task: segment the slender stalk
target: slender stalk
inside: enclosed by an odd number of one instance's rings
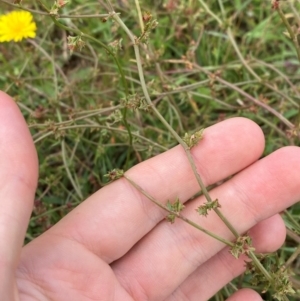
[[[221,83],[227,86],[236,91],[240,94],[244,96],[256,104],[265,109],[271,113],[283,122],[286,126],[290,128],[294,128],[294,125],[281,114],[274,109],[272,108],[268,105],[258,100],[243,90],[239,88],[235,85],[230,83],[219,77],[216,77],[216,80]]]
[[[264,267],[252,251],[249,251],[249,256],[252,260],[257,268],[261,271],[268,281],[272,282],[272,277],[269,273]]]
[[[185,151],[194,174],[200,187],[208,202],[213,202],[198,172],[191,153],[190,149],[187,145],[172,127],[168,123],[165,119],[155,107],[152,102],[148,92],[146,84],[142,67],[140,55],[139,50],[139,46],[137,45],[134,37],[128,28],[120,18],[117,14],[111,13],[113,19],[115,19],[124,30],[127,34],[132,42],[134,49],[138,71],[142,89],[146,100],[158,118],[171,133],[180,144],[181,144]],[[219,210],[215,210],[215,211],[221,219],[236,237],[240,236],[234,228],[230,223]]]
[[[70,181],[74,189],[82,201],[83,197],[82,193],[79,187],[73,178],[73,177],[68,166],[68,163],[66,158],[66,154],[65,143],[64,138],[61,142],[61,145],[62,157],[65,168],[66,171]]]
[[[41,14],[46,15],[47,15],[51,18],[54,23],[54,24],[63,29],[68,31],[73,32],[79,36],[81,36],[90,40],[94,42],[104,48],[112,57],[116,64],[121,77],[121,81],[125,91],[126,99],[127,99],[129,94],[128,90],[127,81],[126,81],[124,72],[120,63],[117,58],[112,52],[105,44],[91,36],[82,32],[79,30],[75,28],[70,28],[66,26],[57,20],[56,17],[60,17],[58,16],[60,15],[54,16],[49,13],[50,11],[43,3],[41,0],[38,1],[47,12],[48,13],[43,13]],[[122,111],[122,114],[124,125],[128,133],[129,139],[129,145],[132,146],[133,140],[133,139],[130,127],[127,120],[127,109],[125,106]],[[30,12],[37,13],[41,13],[41,12],[25,8],[22,6],[13,4],[5,0],[0,0],[2,2],[13,7],[22,9]],[[125,165],[127,165],[129,161],[129,151],[127,154],[127,159]],[[111,14],[107,14],[104,16],[109,17],[110,15]],[[113,14],[117,15],[116,13]]]
[[[81,18],[79,19],[86,18],[84,19],[89,18],[107,18],[111,15],[107,14],[88,14],[84,15],[86,14],[80,15],[82,14],[74,15],[64,15],[58,14],[57,18],[60,19],[66,18],[71,19],[77,19]]]
[[[45,10],[49,13],[50,11],[46,6],[41,0],[36,0],[43,8]]]
[[[285,265],[284,263],[285,267],[289,267],[296,259],[297,261],[297,257],[298,259],[300,255],[300,245],[298,245],[298,246],[291,256],[289,258],[285,263]]]
[[[171,95],[168,95],[169,100],[172,104],[174,107],[175,113],[179,116],[178,119],[180,130],[183,131],[183,127],[181,121],[183,116],[178,108]],[[142,13],[141,8],[139,2],[139,0],[135,0],[135,3],[138,14],[139,22],[141,29],[142,34],[144,31],[144,25]],[[157,72],[163,87],[164,80],[164,77],[159,63],[157,61],[155,64]],[[155,56],[150,46],[148,46],[148,49],[150,54],[155,61]],[[181,120],[180,118],[181,116]]]
[[[113,11],[113,6],[110,0],[107,0],[107,1],[109,8],[110,11]]]
[[[152,108],[156,115],[159,119],[173,135],[180,144],[181,144],[185,151],[195,176],[202,191],[206,198],[208,202],[213,202],[198,172],[191,153],[189,148],[186,144],[167,122],[160,113],[153,105],[147,89],[144,77],[139,50],[139,48],[136,42],[135,38],[127,27],[119,17],[113,13],[112,14],[113,19],[115,19],[128,35],[132,42],[134,48],[135,54],[139,77],[144,95],[147,102]],[[125,177],[132,185],[153,202],[161,208],[165,210],[186,222],[201,231],[225,243],[223,238],[217,237],[212,233],[204,229],[200,226],[194,223],[183,216],[178,212],[174,212],[162,204],[157,201],[150,195],[139,186],[131,180],[126,176]],[[272,277],[259,261],[253,251],[249,252],[249,256],[253,261],[254,263],[267,279],[272,282]],[[240,236],[234,228],[227,220],[217,208],[215,211],[221,219],[227,226],[235,236],[236,238]],[[284,300],[288,300],[286,296],[283,296]]]
[[[90,14],[70,15],[58,14],[57,17],[58,19],[67,18],[71,19],[84,18],[106,18],[110,16],[109,14]],[[6,0],[0,0],[0,2],[7,4],[7,5],[17,9],[21,9],[32,13],[46,16],[50,16],[49,11],[47,8],[47,12],[40,11],[28,8],[21,5],[15,4],[12,3]]]
[[[55,134],[56,131],[62,131],[74,129],[80,129],[78,128],[84,129],[89,128],[106,129],[111,131],[118,132],[124,134],[128,132],[119,128],[115,128],[107,126],[96,124],[83,124],[77,125],[63,126],[59,126],[56,124],[54,124],[55,130],[51,130],[47,132],[42,135],[37,136],[39,137],[34,137],[34,144],[35,144],[41,141],[47,137]],[[169,149],[168,148],[149,139],[136,133],[132,133],[134,137],[136,137],[162,150],[162,151],[166,151]]]
[[[0,2],[7,4],[9,6],[14,7],[12,8],[22,9],[22,10],[30,12],[41,15],[45,15],[48,16],[49,14],[48,12],[44,12],[35,10],[29,8],[23,7],[24,6],[18,4],[14,4],[6,0],[0,0]]]
[[[284,215],[285,213],[286,217],[292,225],[295,230],[299,232],[300,232],[300,226],[298,222],[296,221],[298,220],[295,220],[292,214],[290,214],[288,210],[284,210]]]
[[[298,96],[300,95],[300,94],[296,86],[290,81],[289,77],[278,69],[275,65],[267,63],[261,60],[255,59],[251,59],[254,60],[258,63],[258,64],[263,65],[277,73],[280,77],[284,79],[292,89],[294,93]],[[299,107],[299,105],[298,103],[293,101],[292,104],[298,107]]]
[[[250,74],[252,74],[255,78],[256,79],[257,79],[260,83],[261,79],[249,65],[244,58],[239,49],[233,36],[232,31],[230,27],[228,27],[227,30],[227,35],[233,47],[236,52],[236,53],[244,67],[248,70]]]
[[[223,4],[223,0],[218,0],[218,1],[220,8],[223,19],[227,18],[226,17],[226,15],[225,10]]]
[[[158,201],[147,192],[135,182],[127,176],[125,174],[124,176],[128,182],[129,181],[131,185],[132,185],[140,192],[156,205],[168,212],[175,215],[178,218],[189,224],[195,228],[208,235],[212,237],[230,247],[234,247],[233,243],[207,230],[196,223],[190,220],[184,216],[179,212],[175,212],[171,210],[166,206]]]
[[[140,0],[135,0],[135,3],[138,14],[139,21],[140,27],[142,32],[144,32],[144,24],[143,20],[140,6],[139,1]]]
[[[255,265],[261,272],[265,277],[271,284],[273,283],[273,279],[269,272],[267,271],[258,259],[254,253],[255,252],[249,251],[248,255],[252,260]],[[284,301],[289,301],[288,297],[285,295],[282,296],[282,297]]]
[[[223,24],[222,20],[215,14],[214,14],[203,0],[198,0],[200,3],[204,8],[206,12],[218,22],[219,26],[222,26]]]
[[[293,129],[294,125],[281,114],[274,109],[272,108],[268,105],[258,100],[240,88],[236,85],[229,82],[228,82],[220,77],[206,70],[200,66],[195,64],[194,66],[208,75],[213,77],[214,79],[215,80],[236,91],[254,103],[270,112],[271,113],[284,123],[285,125],[291,129]]]
[[[276,7],[276,9],[277,11],[286,28],[295,47],[297,54],[297,56],[300,63],[300,47],[298,42],[297,37],[294,33],[293,30],[290,25],[283,12],[281,9],[280,4]]]
[[[117,105],[117,106],[108,107],[108,108],[92,110],[88,112],[78,112],[77,115],[84,114],[86,114],[76,117],[75,117],[65,121],[55,123],[54,126],[58,127],[61,126],[71,124],[75,122],[75,121],[84,120],[94,116],[100,116],[101,114],[113,111],[122,107],[121,105]],[[48,126],[43,123],[39,124],[35,123],[33,124],[29,124],[28,127],[31,128],[43,127]]]
[[[61,139],[61,153],[63,162],[69,179],[76,193],[77,193],[81,200],[83,199],[83,196],[79,186],[74,180],[69,168],[66,153],[65,142],[65,138]],[[56,111],[59,122],[63,121],[62,120],[61,115],[58,109]]]
[[[116,64],[121,77],[121,81],[125,91],[126,99],[128,99],[129,92],[128,90],[127,81],[126,81],[124,72],[120,63],[116,56],[113,53],[105,44],[91,36],[87,34],[83,33],[79,30],[75,28],[70,28],[66,26],[57,20],[56,17],[49,14],[50,17],[54,23],[54,24],[63,29],[69,31],[73,32],[79,36],[81,36],[90,40],[96,43],[105,49],[112,57]],[[124,125],[128,133],[129,139],[129,146],[131,146],[132,148],[133,139],[130,127],[127,120],[127,107],[123,107],[122,114]],[[129,162],[129,158],[130,154],[131,153],[127,152],[127,157],[125,165],[126,167]],[[49,13],[49,9],[40,1],[39,1],[45,10]],[[109,14],[106,16],[110,16]]]

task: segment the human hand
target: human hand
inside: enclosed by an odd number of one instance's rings
[[[235,260],[223,244],[196,230],[180,220],[171,225],[164,220],[166,213],[133,188],[126,179],[121,179],[99,190],[49,230],[23,248],[22,244],[32,208],[38,173],[37,157],[29,131],[15,103],[5,94],[0,92],[0,177],[1,181],[0,196],[0,263],[0,300],[42,301],[47,300],[63,301],[108,300],[120,301],[163,300],[167,301],[206,300],[232,279],[244,271],[244,257]],[[233,118],[206,129],[204,138],[192,151],[198,170],[206,185],[218,182],[233,174],[238,174],[210,192],[213,198],[218,198],[222,206],[221,210],[239,232],[243,233],[250,230],[257,252],[271,252],[280,247],[285,237],[285,227],[278,213],[298,200],[300,196],[300,175],[297,167],[300,163],[300,153],[298,147],[285,147],[258,161],[264,147],[264,139],[260,128],[251,121],[243,118]],[[177,197],[186,202],[199,189],[185,154],[181,146],[177,146],[172,149],[132,168],[126,174],[157,199],[164,203]],[[186,203],[184,215],[194,220],[207,229],[227,239],[233,239],[232,235],[213,211],[206,218],[197,216],[195,210],[204,199],[200,197]],[[249,289],[243,289],[231,296],[228,300],[262,300],[257,293]]]

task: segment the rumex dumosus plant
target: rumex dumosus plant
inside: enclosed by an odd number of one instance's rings
[[[16,93],[25,86],[38,96],[48,100],[32,110],[28,104],[22,107],[28,114],[36,144],[43,142],[41,149],[47,147],[47,138],[51,137],[50,146],[60,155],[48,156],[45,165],[50,161],[55,168],[63,169],[69,181],[63,180],[62,186],[67,194],[68,203],[61,203],[59,199],[49,198],[48,208],[44,208],[37,202],[37,216],[32,219],[33,223],[51,213],[54,221],[58,219],[69,209],[80,202],[89,191],[105,185],[105,179],[100,177],[93,164],[99,160],[106,163],[100,172],[111,180],[124,176],[133,186],[167,212],[166,219],[172,223],[179,218],[231,247],[232,254],[236,257],[246,253],[252,260],[248,270],[253,272],[253,282],[263,283],[263,290],[273,287],[275,298],[286,301],[286,294],[293,292],[287,271],[276,263],[266,269],[256,255],[249,236],[240,236],[223,215],[218,200],[212,200],[197,170],[190,150],[205,137],[205,127],[217,120],[230,116],[239,115],[251,117],[270,132],[271,141],[267,145],[266,152],[271,152],[279,137],[282,144],[296,144],[299,136],[299,92],[295,85],[296,78],[284,76],[279,66],[267,60],[263,62],[257,59],[257,55],[245,51],[253,38],[261,37],[262,33],[250,29],[251,22],[245,21],[246,5],[236,0],[236,7],[221,1],[212,5],[200,0],[193,1],[165,1],[164,5],[157,4],[153,8],[149,2],[129,4],[120,0],[119,13],[115,4],[107,0],[100,9],[105,13],[79,14],[86,9],[81,2],[56,1],[49,6],[41,0],[29,5],[18,1],[14,4],[7,1],[0,1],[16,9],[26,10],[52,26],[51,32],[46,33],[39,41],[29,40],[30,47],[41,53],[53,73],[51,83],[47,79],[48,72],[43,76],[36,74],[23,76],[24,71],[29,69],[30,61],[38,60],[34,55],[14,74],[13,85],[6,86],[6,91]],[[168,201],[166,205],[155,199],[129,178],[118,167],[127,168],[137,162],[172,147],[176,143],[180,143],[185,151],[202,193],[206,196],[207,202],[195,210],[206,217],[212,209],[216,212],[235,236],[235,242],[226,241],[184,217],[184,205],[179,199]],[[254,17],[258,10],[252,7],[265,5],[264,11],[274,18],[277,13],[287,31],[285,39],[290,39],[298,56],[298,29],[289,24],[280,0],[263,3],[255,1],[251,4]],[[105,76],[98,71],[104,57],[108,68],[103,73],[111,73],[111,80],[103,84],[109,88],[117,86],[116,91],[107,92],[112,101],[102,107],[93,99],[88,107],[82,103],[89,103],[91,95],[96,95],[95,89],[86,89],[90,83],[96,88]],[[215,44],[209,66],[203,67],[197,52],[200,40],[206,31],[205,42],[211,38]],[[70,62],[73,58],[80,71],[80,64],[88,62],[87,48],[94,66],[77,78],[70,73]],[[46,176],[41,180],[40,199],[56,186],[57,181],[62,178],[62,172],[59,177]],[[159,10],[167,11],[174,27],[173,32],[164,32],[158,28],[166,19],[152,16]],[[171,44],[161,45],[162,33],[168,34],[179,41],[179,50],[173,49]],[[232,51],[221,50],[217,36],[226,36]],[[128,6],[135,5],[136,11],[134,22],[123,16]],[[111,156],[120,159],[107,161],[106,147],[119,147],[122,151],[115,150]],[[174,79],[170,75],[179,66],[184,66],[184,72]],[[297,223],[288,212],[287,217],[292,228],[297,231]],[[83,184],[79,177],[83,174],[85,179],[87,171],[92,171],[87,184]],[[101,35],[103,28],[115,38],[108,41]],[[136,67],[126,65],[122,56],[132,59]],[[252,23],[265,30],[263,19],[259,22],[253,18]],[[97,147],[95,156],[87,152],[88,146]],[[291,69],[298,65],[290,59],[286,61]],[[46,220],[39,223],[50,227],[53,221]],[[29,52],[24,44],[19,49],[20,53]],[[238,31],[244,26],[249,33],[244,35]],[[52,49],[53,39],[59,43],[59,48]],[[188,121],[182,112],[193,112]],[[227,63],[235,56],[237,60],[233,66]],[[191,27],[198,36],[187,35]],[[285,99],[284,103],[273,101],[274,97]],[[288,86],[288,91],[279,89],[277,85]],[[97,20],[88,27],[85,20]],[[77,84],[82,85],[79,92],[74,89]],[[82,157],[88,158],[84,163],[80,162]],[[158,80],[150,73],[154,70]],[[194,120],[199,119],[195,130]],[[35,87],[34,76],[39,81]],[[280,26],[274,26],[277,33]],[[277,52],[272,54],[275,61]],[[235,82],[239,76],[243,80]],[[269,52],[261,46],[262,51]],[[152,138],[158,135],[158,140]]]

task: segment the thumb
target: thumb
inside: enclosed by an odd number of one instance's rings
[[[32,208],[37,181],[38,173],[38,163],[36,151],[29,131],[25,121],[16,104],[9,96],[0,91],[0,296],[5,296],[4,300],[13,300],[14,280],[13,280],[16,267],[18,263],[20,253]]]

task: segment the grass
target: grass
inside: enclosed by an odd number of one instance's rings
[[[105,174],[115,168],[128,168],[174,146],[177,142],[155,115],[147,110],[147,106],[140,110],[127,109],[126,118],[131,130],[132,143],[123,119],[126,91],[113,58],[99,43],[84,38],[86,46],[70,55],[67,45],[67,36],[73,33],[57,27],[49,16],[36,13],[34,17],[38,27],[38,37],[33,41],[0,44],[0,61],[1,65],[0,88],[15,98],[28,122],[38,151],[40,163],[40,177],[34,210],[26,238],[27,242],[38,236],[58,221],[83,200],[106,183]],[[160,24],[151,32],[147,47],[141,45],[145,79],[153,102],[160,113],[180,136],[234,116],[243,116],[251,119],[260,125],[266,137],[264,156],[286,145],[299,145],[300,112],[299,108],[300,92],[298,86],[300,75],[297,55],[293,42],[283,33],[287,30],[276,10],[271,8],[271,1],[252,0],[208,1],[175,0],[155,1],[142,0],[140,4],[143,11],[150,11]],[[127,88],[131,97],[141,99],[143,94],[139,79],[132,45],[125,32],[112,19],[86,18],[59,18],[65,26],[77,29],[93,37],[114,51],[125,74]],[[295,232],[300,214],[300,206],[297,204],[283,213],[288,231],[286,242],[273,259],[281,263],[287,262],[294,273],[293,282],[295,288],[300,290],[299,261],[295,255],[299,254],[300,233]],[[141,30],[134,0],[114,0],[115,11],[120,12],[122,20],[136,36],[140,36]],[[105,2],[74,0],[63,8],[61,13],[67,15],[107,14]],[[248,277],[244,275],[214,296],[211,300],[223,300],[234,290],[234,286],[249,286]],[[281,6],[290,24],[296,24],[300,19],[298,13],[300,6],[297,2]],[[39,12],[44,12],[39,0],[27,6]],[[0,1],[0,14],[12,8]],[[213,78],[214,74],[221,74],[222,81]],[[122,42],[122,48],[117,50],[118,41]],[[271,298],[268,293],[262,296],[267,300]],[[299,300],[299,294],[289,300]]]

